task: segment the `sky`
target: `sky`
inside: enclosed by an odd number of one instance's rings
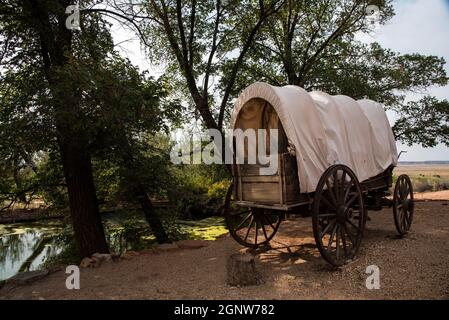
[[[449,63],[449,0],[400,0],[395,2],[395,10],[396,14],[386,25],[379,28],[371,35],[362,37],[364,41],[377,41],[384,47],[402,53],[416,53],[443,57]],[[398,151],[408,151],[401,156],[401,161],[418,161],[441,160],[449,161],[449,148],[442,145],[432,148],[425,149],[415,145],[410,147],[397,143]],[[449,85],[444,87],[433,87],[428,89],[427,94],[433,95],[440,99],[449,99]],[[418,100],[421,96],[409,94],[407,99],[414,100]],[[391,123],[396,119],[394,115],[388,113]],[[449,64],[446,63],[445,68],[449,75]]]
[[[396,15],[385,25],[378,28],[372,35],[363,35],[360,39],[367,42],[377,41],[384,47],[402,53],[416,53],[444,57],[447,62],[446,69],[449,75],[449,0],[399,0],[394,3]],[[113,32],[115,42],[120,44],[121,52],[143,70],[148,70],[156,76],[161,74],[160,70],[151,66],[141,49],[138,39],[128,40],[133,37],[132,33],[115,25]],[[397,143],[398,151],[408,151],[400,157],[400,161],[449,161],[449,148],[442,145],[432,148],[425,149],[416,145],[410,147]],[[435,96],[440,99],[449,99],[449,85],[444,87],[432,87],[425,93]],[[411,94],[406,97],[411,100],[418,100],[420,96]],[[395,114],[389,113],[390,122],[394,123]]]

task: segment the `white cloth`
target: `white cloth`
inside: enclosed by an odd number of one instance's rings
[[[294,86],[277,87],[258,82],[251,85],[244,90],[237,99],[231,119],[231,128],[247,129],[252,126],[245,125],[245,119],[239,117],[241,109],[247,106],[252,110],[244,110],[253,113],[262,112],[264,102],[270,103],[277,113],[291,145],[295,147],[301,193],[314,192],[320,178],[326,169],[334,164],[345,164],[353,170],[360,182],[384,172],[390,165],[397,165],[397,153],[394,137],[385,112],[381,104],[368,100],[357,101],[345,96],[331,96],[322,92],[313,92],[309,93],[300,87]],[[246,111],[245,117],[252,118]]]

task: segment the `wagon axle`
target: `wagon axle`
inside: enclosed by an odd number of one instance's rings
[[[337,210],[336,218],[339,223],[343,224],[345,223],[347,219],[351,219],[353,216],[353,212],[352,208],[350,208],[344,205],[340,205]]]

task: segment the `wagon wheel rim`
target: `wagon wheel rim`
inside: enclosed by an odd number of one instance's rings
[[[343,165],[336,165],[331,167],[324,173],[319,182],[315,193],[312,216],[313,230],[316,244],[323,258],[329,263],[335,266],[340,266],[353,259],[358,252],[365,227],[366,213],[363,202],[363,196],[360,184],[356,176],[351,169]]]
[[[395,187],[393,198],[393,213],[395,225],[397,232],[402,236],[408,233],[411,227],[412,222],[413,218],[414,206],[413,187],[410,178],[406,175],[402,175],[398,177]]]
[[[272,210],[256,208],[244,208],[240,207],[234,210],[230,209],[226,210],[225,218],[228,229],[232,237],[239,243],[244,246],[251,248],[256,248],[260,246],[268,244],[277,232],[278,229],[281,222],[281,216]]]

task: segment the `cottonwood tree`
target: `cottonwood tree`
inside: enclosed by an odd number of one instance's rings
[[[443,58],[418,54],[402,54],[383,48],[377,43],[366,44],[359,41],[357,36],[370,33],[376,27],[380,27],[395,15],[390,1],[330,1],[326,0],[314,1],[301,0],[297,1],[289,0],[275,15],[271,16],[261,31],[261,36],[254,42],[235,87],[234,95],[248,83],[258,80],[264,80],[276,85],[297,85],[309,90],[319,90],[334,94],[344,94],[357,99],[368,98],[385,104],[387,108],[396,112],[399,117],[393,128],[397,139],[409,144],[418,143],[430,148],[440,142],[449,145],[448,124],[449,104],[447,100],[439,101],[433,97],[425,97],[419,101],[407,102],[406,97],[407,93],[424,93],[428,87],[445,85],[449,82],[444,68],[445,62]],[[222,87],[227,83],[224,76]],[[376,11],[372,13],[373,4]]]
[[[95,44],[110,44],[109,37],[100,31],[105,26],[98,19],[94,19],[86,26],[91,29],[90,37],[77,37],[66,26],[66,8],[73,3],[67,0],[47,1],[26,0],[20,2],[4,0],[0,6],[2,44],[4,52],[1,62],[9,78],[24,77],[28,73],[38,81],[34,86],[41,87],[40,91],[43,95],[31,95],[28,101],[22,101],[26,111],[35,112],[34,117],[49,115],[53,125],[47,134],[53,136],[61,157],[70,204],[70,209],[75,235],[80,252],[85,257],[97,252],[109,253],[99,212],[92,172],[91,158],[88,146],[89,140],[88,131],[85,127],[84,116],[80,103],[83,94],[78,83],[89,79],[76,79],[80,76],[78,59],[88,53],[75,50],[75,45],[86,45],[95,50]],[[46,99],[45,104],[41,104],[35,98]],[[6,93],[10,90],[15,90],[14,86],[6,89]]]
[[[93,155],[97,159],[106,162],[108,167],[118,168],[118,176],[121,192],[131,201],[138,201],[156,238],[159,243],[167,242],[169,239],[161,220],[157,215],[148,194],[160,194],[169,184],[170,175],[168,171],[169,163],[169,153],[157,147],[154,137],[162,132],[169,133],[169,126],[176,126],[181,118],[180,112],[181,108],[179,103],[169,97],[171,87],[162,80],[156,81],[144,73],[139,72],[137,67],[132,66],[130,62],[117,56],[113,60],[107,62],[96,70],[92,70],[90,77],[95,84],[94,88],[86,91],[88,108],[95,111],[91,114],[92,128],[96,128]]]
[[[110,2],[110,8],[121,15],[115,17],[137,30],[153,62],[165,61],[166,70],[188,95],[194,112],[200,115],[206,127],[222,129],[231,106],[231,101],[249,83],[261,80],[279,86],[290,84],[301,86],[308,90],[321,90],[334,94],[345,94],[357,99],[366,97],[383,103],[398,114],[399,119],[393,127],[396,138],[406,143],[420,143],[424,146],[433,146],[440,142],[449,144],[447,119],[449,102],[429,97],[412,103],[405,100],[408,93],[423,93],[428,87],[446,85],[448,80],[444,68],[445,62],[443,58],[418,54],[400,54],[384,48],[377,43],[367,44],[360,41],[358,36],[370,33],[374,27],[381,26],[395,15],[390,0],[326,0],[244,1],[146,0],[118,1]],[[416,117],[420,113],[429,114],[429,118]]]
[[[41,150],[45,151],[61,162],[68,194],[75,239],[82,256],[88,256],[96,252],[108,252],[104,232],[99,213],[97,197],[93,179],[92,156],[99,158],[103,151],[122,165],[125,180],[135,186],[129,190],[138,199],[159,242],[167,241],[167,237],[158,218],[154,214],[148,194],[148,184],[144,180],[149,176],[129,176],[128,172],[142,167],[136,159],[142,153],[135,142],[140,135],[154,133],[163,125],[163,117],[175,113],[176,108],[172,106],[164,113],[159,107],[159,99],[165,94],[158,83],[139,74],[135,68],[115,55],[113,42],[109,30],[109,25],[98,12],[84,12],[80,32],[73,32],[66,28],[66,8],[72,1],[53,0],[39,1],[28,0],[23,2],[5,1],[0,4],[0,40],[2,46],[0,96],[1,101],[0,118],[1,153],[6,161],[29,162],[30,156]],[[40,179],[39,187],[43,187]],[[19,194],[28,191],[24,189]]]
[[[281,8],[285,0],[262,0],[258,1],[224,0],[213,1],[179,0],[146,0],[144,1],[109,1],[109,6],[102,8],[97,7],[92,9],[109,15],[137,31],[152,61],[166,68],[166,72],[172,82],[177,83],[180,91],[187,93],[188,100],[207,128],[223,130],[225,115],[231,99],[235,81],[249,51],[266,20]],[[223,75],[225,64],[227,69],[227,84],[222,90],[218,90],[218,81]]]

